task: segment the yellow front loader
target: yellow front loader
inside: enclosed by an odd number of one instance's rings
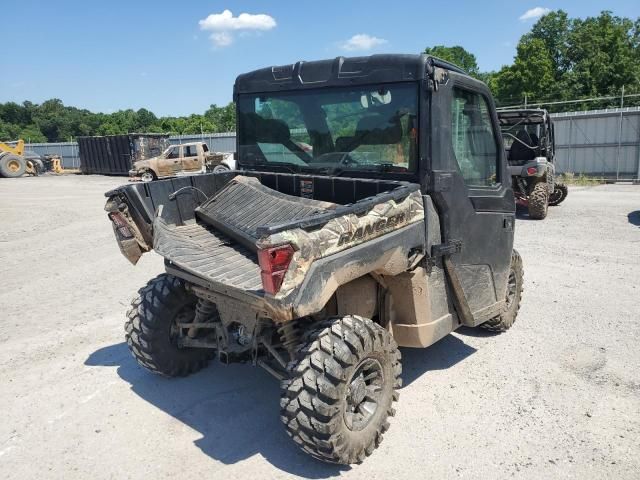
[[[0,142],[0,177],[13,178],[19,177],[25,174],[37,175],[43,170],[44,166],[41,160],[37,159],[25,158],[24,153],[24,140],[19,139],[14,146]]]

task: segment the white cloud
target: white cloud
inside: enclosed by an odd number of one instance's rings
[[[223,47],[231,45],[233,43],[233,39],[232,35],[227,32],[215,32],[210,35],[211,40],[213,41],[216,46]]]
[[[369,50],[377,46],[388,43],[387,40],[366,34],[356,34],[349,39],[341,43],[340,42],[340,47],[345,50],[350,51],[365,50]]]
[[[526,11],[526,12],[518,18],[522,21],[534,20],[539,18],[551,12],[551,9],[544,7],[536,7]]]
[[[210,37],[214,44],[219,47],[224,47],[233,43],[234,39],[233,32],[245,33],[251,31],[265,31],[270,30],[276,27],[276,22],[274,18],[265,14],[256,14],[242,13],[235,18],[232,12],[227,9],[221,13],[211,14],[198,22],[201,30],[212,31]]]

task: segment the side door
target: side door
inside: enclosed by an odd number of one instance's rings
[[[450,284],[461,322],[470,325],[479,325],[504,310],[513,242],[515,219],[515,204],[498,121],[493,100],[487,87],[479,81],[451,72],[447,78],[431,96],[431,173],[430,192],[440,213],[443,238],[443,248]],[[459,299],[465,304],[461,309]]]
[[[163,156],[158,159],[158,167],[160,176],[170,176],[174,175],[182,169],[181,157],[181,145],[175,145],[170,147]]]
[[[202,146],[198,144],[191,144],[187,145],[183,145],[182,169],[188,172],[192,172],[201,170],[203,163],[203,159]]]

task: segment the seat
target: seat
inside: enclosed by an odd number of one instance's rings
[[[514,163],[523,163],[534,159],[536,155],[534,149],[530,148],[534,146],[532,139],[528,132],[523,128],[518,131],[510,148],[508,161]]]
[[[399,115],[394,115],[390,117],[379,113],[375,113],[361,118],[358,122],[354,136],[346,136],[337,138],[335,142],[335,149],[339,152],[349,152],[354,150],[361,145],[387,145],[396,144],[400,142],[402,138],[402,127]]]

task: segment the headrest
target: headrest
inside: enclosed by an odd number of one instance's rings
[[[266,119],[255,113],[242,113],[240,119],[245,137],[245,142],[249,144],[254,143],[267,143],[282,144],[287,143],[290,139],[290,132],[288,126],[284,121],[275,119]]]
[[[357,124],[355,135],[359,140],[358,144],[365,145],[395,144],[400,142],[402,138],[402,128],[399,116],[395,115],[390,118],[378,113],[362,117]]]

